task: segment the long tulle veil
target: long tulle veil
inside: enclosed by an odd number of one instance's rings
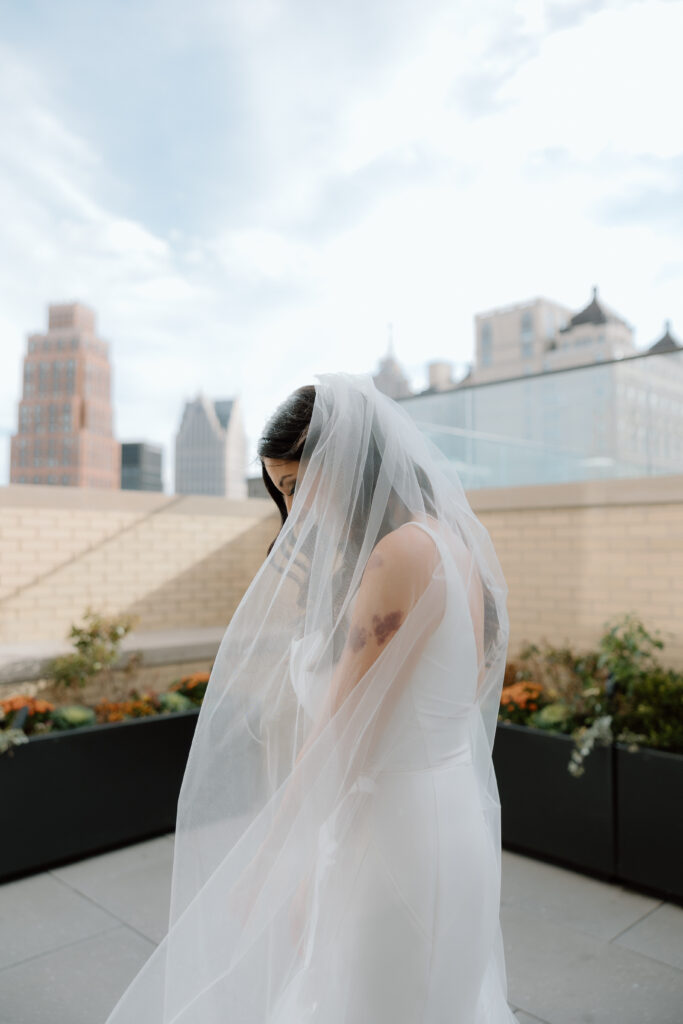
[[[448,637],[475,639],[475,657],[452,664],[452,708],[467,721],[481,808],[500,875],[500,805],[491,756],[508,642],[507,587],[487,530],[472,511],[455,468],[398,404],[377,390],[371,376],[330,373],[317,376],[316,395],[291,511],[224,633],[201,708],[178,802],[168,932],[115,1006],[106,1024],[275,1024],[283,994],[299,973],[323,962],[315,953],[334,936],[346,894],[338,891],[334,909],[317,901],[326,873],[334,862],[335,844],[354,836],[355,856],[362,857],[365,818],[372,801],[372,785],[386,758],[403,749],[411,767],[429,769],[427,745],[420,741],[424,723],[395,716],[405,684],[420,667],[422,650],[445,614]],[[335,671],[349,649],[349,623],[366,564],[379,541],[411,521],[431,524],[442,554],[427,586],[416,592],[409,611],[383,645],[381,653],[337,707],[328,698]],[[292,931],[292,905],[304,895],[301,935]],[[504,971],[499,933],[492,954],[501,979]],[[444,580],[457,598],[444,603]]]

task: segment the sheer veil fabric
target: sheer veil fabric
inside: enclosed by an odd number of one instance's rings
[[[168,933],[112,1009],[109,1024],[512,1024],[499,919],[501,854],[500,805],[491,756],[508,643],[507,587],[488,532],[471,510],[456,470],[399,405],[377,390],[370,375],[318,374],[312,417],[305,439],[291,511],[225,631],[201,707],[178,801]]]

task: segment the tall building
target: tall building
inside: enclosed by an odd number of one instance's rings
[[[435,391],[448,390],[455,385],[453,378],[453,366],[449,361],[436,360],[428,363],[428,388]]]
[[[393,399],[408,397],[414,393],[409,382],[394,354],[392,331],[392,326],[390,323],[389,330],[388,352],[386,356],[381,359],[378,372],[373,377],[376,388]]]
[[[569,320],[572,314],[568,308],[546,298],[537,298],[530,301],[475,314],[475,362],[467,383],[482,383],[542,372],[550,367],[544,364],[548,344],[555,339],[559,331]]]
[[[577,313],[551,300],[537,298],[528,302],[477,314],[475,318],[476,359],[469,383],[485,383],[623,358],[637,353],[632,327],[598,298],[598,288],[594,287],[591,301]]]
[[[644,352],[625,355],[617,349],[608,359],[481,383],[461,381],[449,389],[431,387],[401,403],[456,466],[466,488],[552,483],[574,480],[676,474],[683,463],[683,346],[673,335],[668,321],[663,335]]]
[[[570,318],[567,324],[561,327],[554,338],[548,343],[543,369],[548,370],[569,368],[575,366],[618,359],[637,354],[632,326],[598,299],[598,289],[594,286],[592,298],[588,305]]]
[[[163,488],[162,479],[162,447],[144,442],[121,443],[121,489],[162,492]]]
[[[186,403],[175,442],[175,493],[218,495],[233,499],[247,498],[246,468],[247,452],[240,398],[212,401],[200,392],[194,400]]]
[[[48,332],[28,335],[28,349],[23,361],[23,386],[18,413],[18,432],[11,437],[10,483],[31,483],[120,489],[121,447],[114,437],[111,398],[111,372],[108,344],[96,336],[95,312],[81,302],[48,305]]]

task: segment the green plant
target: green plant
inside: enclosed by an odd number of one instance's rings
[[[57,685],[68,688],[78,686],[83,687],[101,672],[109,670],[112,664],[118,659],[120,642],[138,621],[137,617],[105,618],[88,607],[84,615],[86,626],[72,625],[69,635],[76,649],[73,653],[57,657],[50,662],[47,672]],[[139,657],[134,655],[129,659],[124,671],[129,672],[138,665]]]
[[[60,706],[52,714],[51,719],[53,728],[57,730],[62,730],[78,728],[89,725],[94,724],[96,720],[95,710],[84,705],[73,704]]]
[[[640,744],[674,752],[683,752],[683,674],[661,666],[655,652],[665,647],[656,630],[651,634],[635,614],[629,613],[606,625],[596,650],[577,655],[569,647],[555,647],[547,643],[526,645],[518,656],[524,667],[515,670],[515,679],[534,680],[542,688],[536,697],[538,708],[513,702],[515,719],[523,724],[570,734],[575,742],[567,769],[576,777],[584,773],[583,762],[596,743],[607,744],[617,741],[627,743],[630,750],[636,750]],[[501,701],[501,719],[513,720]],[[503,694],[513,692],[514,685],[503,688]]]
[[[664,646],[663,641],[657,636],[650,634],[639,619],[632,613],[628,613],[619,620],[610,626],[599,642],[598,668],[607,670],[611,680],[610,688],[628,696],[633,687],[638,686],[649,673],[659,670],[660,666],[654,652],[655,648],[661,650]]]
[[[11,720],[11,716],[7,715],[1,704],[0,706],[0,755],[10,751],[12,747],[28,742],[28,737],[22,728],[15,728],[5,723]]]
[[[578,777],[584,773],[583,761],[591,751],[596,741],[604,745],[609,745],[613,742],[612,723],[612,715],[601,715],[588,725],[582,725],[573,732],[574,746],[567,768],[574,777]]]
[[[14,746],[29,742],[29,738],[22,729],[16,729],[11,727],[0,729],[0,755],[10,750]]]
[[[200,706],[203,700],[208,684],[210,677],[210,672],[197,672],[173,681],[169,687],[169,691],[179,692],[190,699],[195,706]]]
[[[194,708],[195,704],[189,697],[182,693],[177,692],[163,692],[158,695],[158,699],[161,710],[167,712],[175,712],[188,710]]]
[[[683,752],[683,674],[657,665],[641,677],[630,679],[627,692],[616,691],[613,696],[615,731],[617,740],[639,744],[670,752]]]
[[[528,722],[536,727],[556,732],[566,733],[569,729],[572,717],[571,709],[558,700],[547,705],[532,713]]]

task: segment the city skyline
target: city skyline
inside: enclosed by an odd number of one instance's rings
[[[0,121],[4,142],[0,173],[4,244],[1,256],[0,481],[8,481],[9,436],[15,428],[25,337],[43,329],[48,303],[82,301],[97,311],[100,334],[112,347],[116,438],[144,438],[165,448],[164,489],[171,485],[169,452],[184,399],[201,388],[215,397],[242,396],[252,460],[257,435],[275,405],[294,387],[330,370],[375,373],[386,348],[386,323],[392,321],[396,356],[416,389],[425,386],[428,358],[463,365],[474,358],[474,313],[542,295],[579,310],[597,283],[604,300],[635,326],[637,349],[650,347],[670,319],[674,335],[683,335],[682,242],[683,143],[676,128],[677,44],[683,25],[681,2],[514,3],[499,5],[429,3],[414,9],[387,3],[332,9],[311,4],[294,8],[273,2],[179,5],[89,5],[70,0],[57,9],[42,1],[5,10],[0,38]]]

